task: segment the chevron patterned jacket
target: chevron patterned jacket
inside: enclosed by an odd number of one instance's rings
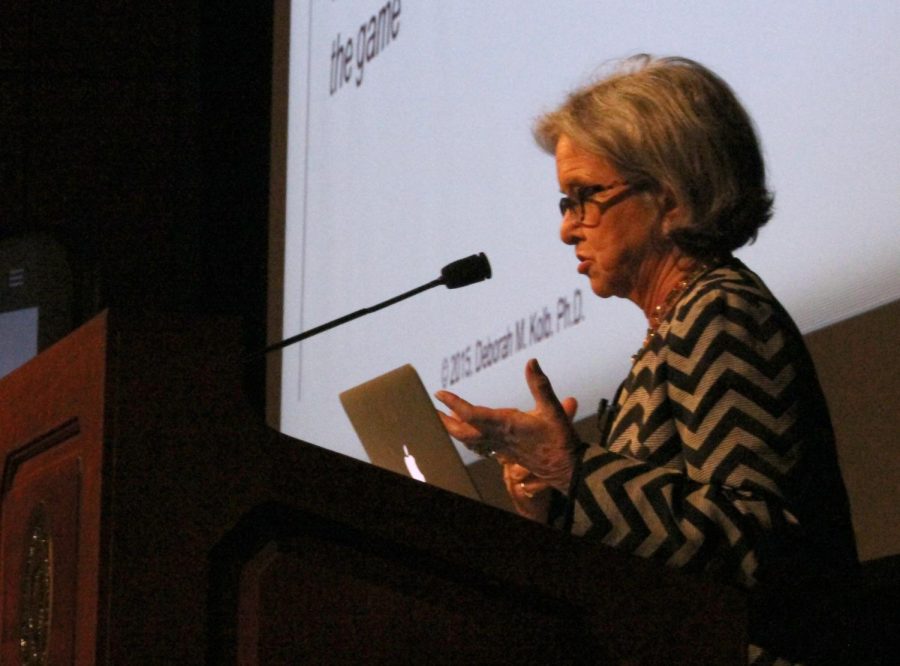
[[[735,258],[701,275],[688,288],[648,346],[637,355],[631,371],[617,394],[602,442],[587,447],[572,489],[571,530],[641,556],[655,558],[675,567],[708,571],[750,588],[759,581],[824,573],[851,565],[856,559],[845,490],[839,473],[831,424],[815,372],[798,329],[760,279]]]

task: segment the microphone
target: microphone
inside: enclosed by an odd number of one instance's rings
[[[439,278],[373,306],[356,311],[266,347],[245,357],[245,362],[257,357],[288,346],[360,317],[374,312],[427,290],[443,284],[449,289],[453,289],[462,287],[491,278],[492,274],[490,264],[484,252],[457,260],[443,267]]]
[[[465,286],[491,278],[492,274],[489,262],[484,252],[451,262],[441,270],[441,279],[448,289],[453,289]]]

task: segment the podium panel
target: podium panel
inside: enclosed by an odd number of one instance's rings
[[[16,483],[4,494],[0,548],[4,580],[2,663],[16,663],[20,660],[27,662],[46,651],[49,663],[73,663],[74,651],[79,510],[80,467],[78,457],[68,450],[65,455],[48,454],[37,470],[24,466],[17,475]],[[54,633],[54,640],[50,640],[51,625]]]
[[[0,454],[3,458],[0,567],[3,664],[137,664],[144,663],[277,664],[354,662],[679,664],[744,663],[746,604],[740,593],[551,529],[270,430],[246,404],[241,391],[241,349],[236,321],[103,313],[0,382]]]

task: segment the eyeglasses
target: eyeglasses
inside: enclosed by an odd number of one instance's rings
[[[585,226],[595,226],[600,223],[589,225],[584,225],[585,211],[585,205],[590,202],[599,206],[602,212],[619,202],[627,195],[632,192],[632,187],[627,181],[614,181],[606,185],[589,185],[576,187],[573,191],[573,196],[563,196],[559,201],[559,208],[563,218],[571,212],[575,215],[579,224]],[[603,200],[594,200],[595,196],[619,186],[627,187],[617,195]]]

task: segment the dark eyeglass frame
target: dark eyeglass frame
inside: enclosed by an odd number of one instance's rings
[[[563,218],[571,212],[577,213],[577,223],[584,226],[597,226],[595,225],[584,225],[585,211],[586,204],[593,203],[601,207],[601,213],[604,206],[613,205],[619,201],[618,197],[632,191],[633,187],[628,181],[617,180],[605,185],[596,184],[574,187],[573,196],[563,196],[559,201],[559,209]],[[592,199],[597,195],[620,186],[624,186],[628,189],[622,191],[618,196],[599,201]]]

